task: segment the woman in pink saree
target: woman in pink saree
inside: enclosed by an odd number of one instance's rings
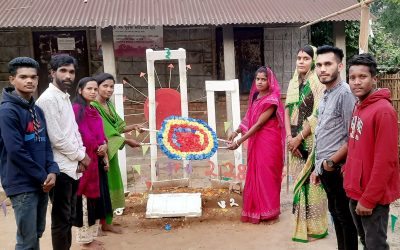
[[[284,119],[284,112],[283,105],[280,98],[280,90],[278,81],[272,71],[266,67],[260,67],[255,73],[255,78],[250,92],[248,108],[246,115],[239,127],[229,137],[230,142],[229,149],[233,150],[239,147],[244,141],[248,139],[248,146],[247,169],[246,180],[243,195],[243,209],[241,215],[242,222],[260,223],[261,220],[274,220],[278,218],[280,213],[280,195],[284,157],[284,142],[285,138]],[[235,141],[234,138],[241,132],[242,137]]]

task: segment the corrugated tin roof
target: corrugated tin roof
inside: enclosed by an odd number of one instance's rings
[[[337,0],[333,1],[321,0],[0,0],[0,28],[31,27],[82,27],[133,26],[143,26],[210,25],[241,24],[299,23],[309,22],[355,4],[358,0]],[[330,19],[332,21],[359,20],[360,10],[356,9]]]

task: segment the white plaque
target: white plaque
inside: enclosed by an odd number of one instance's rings
[[[58,50],[75,50],[75,38],[71,37],[73,38],[57,38]]]

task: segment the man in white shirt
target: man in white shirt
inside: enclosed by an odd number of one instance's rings
[[[38,99],[36,103],[43,111],[45,115],[47,128],[54,156],[54,160],[58,163],[61,173],[57,178],[55,187],[50,191],[50,198],[52,202],[52,214],[51,212],[52,223],[51,227],[52,233],[52,241],[53,249],[62,250],[68,250],[71,246],[71,228],[75,217],[76,193],[78,185],[78,180],[85,169],[89,164],[90,160],[83,145],[81,136],[78,129],[68,92],[73,85],[77,63],[76,59],[68,55],[57,55],[52,57],[50,64],[51,68],[52,82],[42,95]]]

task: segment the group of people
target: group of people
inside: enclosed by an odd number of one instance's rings
[[[77,64],[76,59],[68,55],[54,55],[50,61],[52,82],[35,102],[33,96],[38,84],[39,65],[34,59],[27,57],[17,57],[9,62],[9,82],[13,86],[3,89],[3,97],[0,107],[0,166],[1,182],[6,194],[11,200],[17,226],[17,238],[16,249],[40,249],[39,241],[45,229],[47,207],[49,197],[52,203],[51,218],[51,232],[53,249],[62,250],[70,249],[72,241],[71,226],[77,226],[76,240],[84,249],[103,249],[102,242],[95,239],[107,232],[122,233],[122,229],[113,223],[113,210],[125,208],[125,194],[118,162],[117,152],[126,144],[132,147],[141,146],[136,140],[124,138],[121,134],[134,130],[141,132],[141,125],[128,125],[118,116],[110,99],[114,90],[115,79],[112,75],[105,73],[80,79],[77,86],[75,102],[71,104],[69,92],[74,83]]]
[[[288,165],[293,183],[294,241],[306,242],[311,238],[324,238],[328,231],[328,210],[333,220],[339,250],[353,250],[358,248],[358,235],[365,249],[390,249],[386,241],[389,211],[389,204],[400,197],[400,178],[399,173],[397,115],[391,104],[389,89],[376,89],[377,75],[377,63],[371,54],[355,55],[349,62],[349,85],[339,77],[343,67],[343,51],[336,47],[326,45],[317,48],[307,45],[298,51],[295,71],[288,87],[285,106],[281,100],[281,93],[278,81],[270,68],[262,66],[256,71],[248,100],[248,110],[239,127],[229,135],[229,149],[234,150],[248,139],[248,165],[243,198],[241,221],[255,223],[263,221],[276,222],[280,214],[280,194],[285,154],[287,148]],[[102,249],[101,242],[94,239],[105,231],[121,233],[121,229],[112,223],[113,210],[124,207],[124,190],[116,152],[126,144],[134,148],[141,145],[134,140],[124,138],[121,134],[134,130],[141,131],[141,125],[128,125],[118,116],[110,99],[114,90],[115,79],[112,75],[104,73],[91,77],[85,77],[79,80],[76,91],[76,99],[72,105],[68,92],[74,84],[77,62],[73,57],[66,55],[55,55],[50,62],[52,81],[35,103],[32,95],[37,89],[39,64],[33,58],[19,57],[9,61],[10,83],[14,86],[3,89],[3,98],[0,108],[0,159],[1,183],[13,206],[17,228],[17,240],[16,249],[39,249],[39,240],[44,231],[47,206],[49,197],[52,204],[51,219],[52,243],[54,250],[70,249],[72,240],[71,229],[73,225],[78,227],[76,238],[83,248]],[[239,133],[243,135],[236,140]]]
[[[340,78],[340,73],[344,68],[342,61],[344,56],[343,51],[336,47],[325,45],[318,48],[307,45],[297,51],[296,69],[288,87],[285,106],[281,101],[279,85],[271,69],[262,66],[255,72],[253,84],[250,92],[247,112],[239,127],[229,135],[230,144],[228,149],[235,150],[248,139],[247,173],[243,196],[242,222],[258,223],[263,220],[269,223],[275,222],[280,213],[280,193],[285,151],[286,146],[290,178],[293,180],[293,198],[294,230],[292,240],[300,242],[307,242],[311,239],[324,238],[328,233],[328,209],[334,225],[339,250],[351,250],[358,249],[358,235],[365,249],[381,250],[388,249],[387,236],[390,203],[400,198],[400,185],[398,145],[398,127],[397,114],[391,104],[389,89],[376,89],[377,77],[377,64],[375,58],[369,53],[356,55],[348,62],[349,72],[349,84]],[[241,139],[235,140],[238,134],[242,134]]]

